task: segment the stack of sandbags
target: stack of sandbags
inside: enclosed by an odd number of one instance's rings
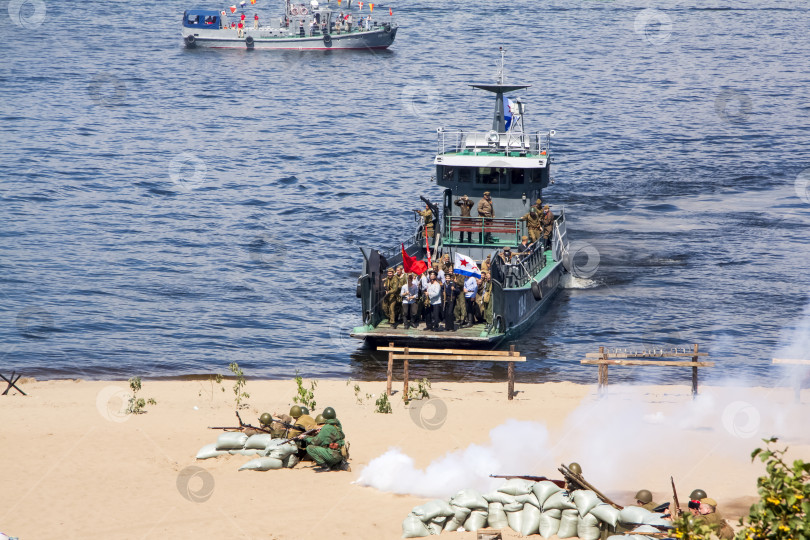
[[[198,452],[196,459],[207,459],[227,454],[235,455],[260,456],[242,466],[239,470],[259,470],[263,471],[295,466],[298,462],[296,444],[291,441],[286,442],[282,439],[272,439],[270,434],[263,433],[255,434],[249,437],[241,432],[224,432],[218,438],[216,442],[205,446]]]
[[[617,516],[617,522],[622,524],[626,528],[635,533],[656,533],[661,532],[660,528],[672,528],[673,526],[671,521],[663,519],[664,514],[651,512],[643,508],[635,506],[629,506],[622,509]],[[650,537],[639,534],[631,535],[617,535],[610,537],[616,540],[654,540]]]
[[[411,512],[405,519],[402,524],[403,534],[402,538],[415,538],[440,534],[444,528],[447,521],[451,518],[455,519],[455,512],[450,503],[446,501],[437,499],[421,505],[414,507]]]

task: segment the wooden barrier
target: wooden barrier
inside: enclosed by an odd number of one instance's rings
[[[801,400],[801,391],[803,384],[806,380],[810,380],[810,372],[806,378],[796,376],[792,378],[794,394],[794,401],[799,404]],[[788,359],[772,358],[772,364],[793,365],[803,365],[810,366],[810,360],[806,359]]]
[[[456,349],[435,349],[400,347],[395,347],[392,341],[388,347],[380,347],[376,350],[388,352],[387,381],[386,392],[389,397],[392,393],[393,371],[395,361],[403,360],[403,376],[404,382],[403,399],[407,400],[409,385],[409,361],[475,361],[498,362],[508,362],[508,400],[512,400],[514,396],[514,362],[523,362],[527,359],[514,350],[514,345],[510,346],[510,351],[491,351]]]
[[[693,351],[689,352],[685,349],[679,353],[677,348],[669,351],[663,350],[647,350],[639,352],[621,352],[617,349],[612,352],[605,351],[605,347],[600,347],[598,353],[587,353],[585,359],[581,360],[581,364],[598,365],[598,389],[600,393],[606,392],[608,383],[608,369],[609,365],[620,366],[655,366],[678,367],[692,367],[692,395],[694,400],[698,393],[698,367],[713,367],[715,362],[703,361],[698,361],[699,356],[708,356],[708,353],[700,353],[698,344],[694,344]],[[640,360],[644,358],[672,358],[675,357],[691,357],[690,361],[656,360]]]

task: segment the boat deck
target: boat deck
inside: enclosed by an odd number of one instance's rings
[[[351,333],[352,337],[366,340],[375,344],[393,342],[398,345],[403,344],[413,345],[423,343],[434,345],[442,343],[451,343],[457,345],[464,344],[474,346],[491,346],[499,342],[504,337],[503,333],[493,332],[488,334],[483,323],[467,328],[459,328],[451,332],[426,330],[424,321],[416,328],[411,327],[406,331],[403,324],[399,324],[395,330],[385,319],[375,327],[367,326],[355,328]]]

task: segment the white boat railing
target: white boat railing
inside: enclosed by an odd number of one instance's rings
[[[440,127],[437,131],[437,151],[438,155],[449,153],[471,152],[506,153],[517,152],[523,154],[539,154],[544,151],[548,154],[550,142],[550,133],[497,132],[493,130],[486,132],[458,130],[446,130]]]

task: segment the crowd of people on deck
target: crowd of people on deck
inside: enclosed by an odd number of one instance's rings
[[[377,23],[371,21],[371,16],[360,16],[356,22],[353,13],[345,13],[341,12],[329,23],[321,17],[320,13],[316,12],[309,23],[309,27],[305,28],[305,18],[300,18],[298,22],[298,30],[301,37],[317,35],[350,33],[353,27],[368,30]],[[245,37],[245,29],[247,28],[246,15],[243,11],[238,22],[225,22],[223,16],[222,28],[236,29],[238,38]],[[254,30],[259,28],[259,15],[255,12],[253,26]],[[285,28],[290,28],[291,20],[288,16],[281,21]],[[215,16],[205,18],[205,24],[214,24]]]

